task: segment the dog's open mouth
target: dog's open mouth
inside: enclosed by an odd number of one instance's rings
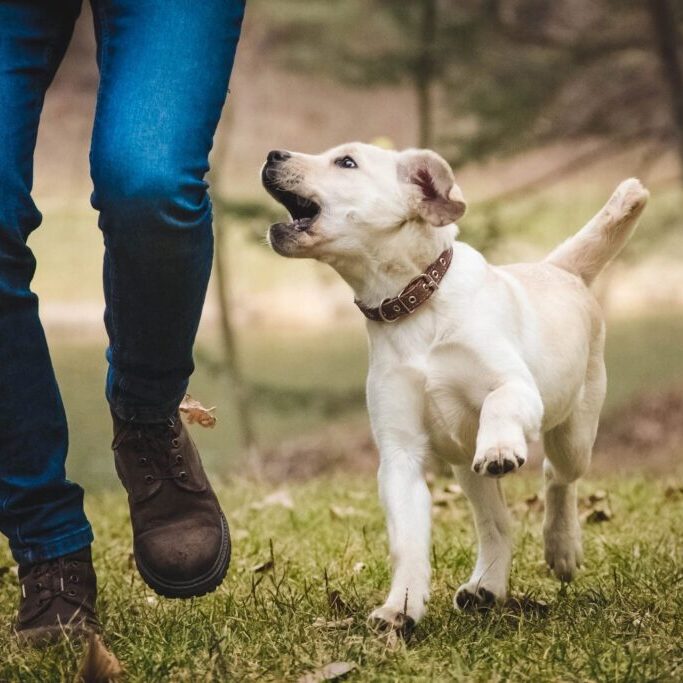
[[[291,191],[281,189],[269,179],[264,181],[264,185],[269,194],[286,208],[292,219],[290,226],[298,230],[304,231],[309,229],[320,214],[321,208],[317,203],[310,199]]]

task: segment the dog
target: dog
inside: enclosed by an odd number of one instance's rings
[[[268,235],[271,247],[281,256],[314,258],[331,266],[352,287],[357,305],[367,318],[370,357],[366,399],[373,433],[380,455],[379,492],[386,513],[393,572],[388,598],[369,617],[381,628],[406,632],[424,616],[430,589],[430,496],[423,467],[430,452],[451,464],[472,508],[478,539],[478,555],[472,575],[453,596],[456,609],[491,607],[506,600],[512,554],[510,523],[499,479],[519,470],[527,461],[528,443],[544,438],[545,516],[543,530],[546,562],[560,581],[572,581],[582,561],[582,540],[577,508],[577,481],[588,468],[606,388],[604,357],[605,326],[601,309],[588,286],[631,237],[650,194],[636,178],[622,182],[606,205],[583,228],[539,262],[493,266],[476,250],[455,238],[467,204],[447,162],[431,150],[394,151],[354,142],[314,155],[275,150],[269,153],[260,175],[266,191],[289,211],[292,221],[271,225]]]

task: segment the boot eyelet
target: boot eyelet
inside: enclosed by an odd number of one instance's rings
[[[138,459],[138,463],[142,466],[144,466],[148,464],[148,459],[145,457],[141,457]]]
[[[167,421],[167,425],[170,427],[174,427],[176,422],[175,419],[176,418],[170,417]]]
[[[185,481],[188,479],[188,475],[187,472],[183,471],[181,471],[178,476],[181,481]]]
[[[176,454],[175,460],[176,464],[181,464],[183,461],[183,456],[179,454],[177,456]]]
[[[78,583],[79,581],[79,577],[76,575],[72,575],[69,577],[69,581],[72,583]]]
[[[171,443],[174,448],[178,448],[180,444],[180,440],[177,438],[173,438],[171,442]]]
[[[67,594],[71,597],[77,596],[75,595],[77,594],[76,591],[74,589],[71,589],[67,591]]]
[[[43,587],[42,583],[36,583],[35,586],[35,590],[36,592],[40,592],[42,591],[44,587]]]
[[[148,484],[152,484],[154,480],[154,478],[153,476],[149,474],[144,477],[144,481]]]

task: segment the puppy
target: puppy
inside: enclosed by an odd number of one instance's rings
[[[423,617],[430,587],[430,495],[423,472],[429,451],[452,464],[472,508],[478,537],[478,556],[472,575],[453,596],[456,609],[488,607],[506,599],[512,552],[509,518],[499,480],[525,464],[528,443],[543,437],[545,492],[544,544],[546,562],[560,580],[571,581],[582,561],[581,533],[577,511],[577,481],[588,469],[606,387],[603,317],[589,285],[630,238],[649,195],[637,179],[624,180],[604,208],[582,229],[539,262],[493,267],[475,249],[455,240],[466,205],[449,165],[434,152],[423,150],[390,151],[354,142],[317,155],[271,151],[261,173],[264,188],[291,213],[292,221],[271,226],[268,241],[282,256],[315,258],[332,266],[352,288],[358,306],[366,316],[370,350],[367,399],[372,429],[380,453],[379,492],[386,512],[393,570],[387,601],[370,616],[384,628],[407,630]]]

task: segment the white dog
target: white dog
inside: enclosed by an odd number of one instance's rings
[[[261,173],[264,186],[291,214],[292,222],[274,224],[268,236],[274,250],[285,257],[312,257],[332,266],[353,289],[357,304],[366,315],[370,347],[367,399],[373,432],[380,453],[379,490],[387,516],[393,571],[391,588],[385,603],[370,615],[385,628],[407,630],[424,615],[430,587],[430,494],[424,478],[424,464],[430,450],[452,464],[473,509],[479,544],[477,561],[470,579],[458,589],[453,601],[457,608],[489,606],[505,600],[511,563],[510,521],[498,478],[525,465],[528,444],[543,435],[545,450],[545,559],[560,580],[571,581],[582,561],[581,532],[577,512],[577,480],[588,468],[606,386],[603,352],[605,330],[600,308],[588,286],[631,236],[649,195],[637,179],[624,180],[605,207],[586,226],[541,262],[492,267],[475,249],[456,241],[456,221],[465,213],[465,202],[448,164],[434,152],[423,150],[389,151],[354,142],[317,155],[272,151]]]

